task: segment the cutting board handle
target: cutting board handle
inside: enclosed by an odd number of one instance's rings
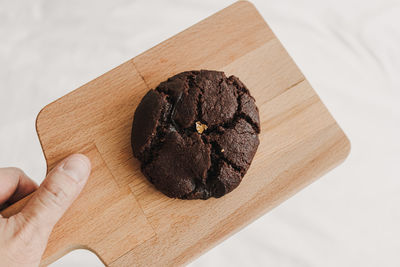
[[[141,207],[136,200],[129,186],[120,187],[104,161],[95,144],[90,144],[72,152],[85,154],[91,160],[92,170],[89,179],[78,197],[55,226],[49,238],[46,249],[42,257],[41,266],[46,266],[75,249],[86,249],[92,251],[107,266],[126,253],[146,241],[155,237],[155,232],[147,220]],[[8,218],[16,214],[22,210],[35,193],[33,193],[0,212],[3,217]],[[52,158],[47,163],[49,170],[65,156],[57,154],[57,158]]]

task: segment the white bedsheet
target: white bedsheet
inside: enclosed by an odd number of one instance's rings
[[[253,2],[297,63],[352,142],[352,152],[345,163],[234,236],[193,262],[190,266],[400,266],[400,141],[400,1],[386,0],[375,1],[347,0],[324,1],[312,0],[261,1]],[[35,117],[43,106],[154,45],[228,5],[231,1],[198,0],[182,1],[123,1],[32,1],[0,1],[0,166],[19,166],[38,182],[44,179],[45,163],[35,131]],[[75,251],[51,266],[102,266],[97,258],[87,251]]]

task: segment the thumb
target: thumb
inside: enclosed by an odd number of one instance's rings
[[[90,160],[85,156],[81,154],[75,154],[68,157],[61,162],[51,171],[30,200],[20,213],[19,215],[23,217],[24,221],[34,227],[35,231],[39,231],[39,234],[50,235],[54,226],[77,197],[85,185],[90,173],[91,167]]]

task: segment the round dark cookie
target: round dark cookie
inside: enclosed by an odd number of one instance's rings
[[[259,142],[258,135],[260,131],[259,113],[253,98],[244,84],[235,76],[226,77],[223,72],[205,70],[183,72],[174,76],[163,82],[155,89],[148,92],[142,99],[135,112],[133,123],[131,140],[134,156],[140,160],[142,172],[155,187],[169,197],[185,199],[207,199],[211,197],[220,197],[230,192],[238,186],[249,167],[256,152]]]

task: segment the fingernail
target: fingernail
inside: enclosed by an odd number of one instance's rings
[[[62,167],[62,170],[69,176],[74,179],[78,183],[84,180],[89,176],[90,172],[90,164],[88,160],[85,156],[81,155],[74,155],[72,156],[71,156],[67,159]]]

